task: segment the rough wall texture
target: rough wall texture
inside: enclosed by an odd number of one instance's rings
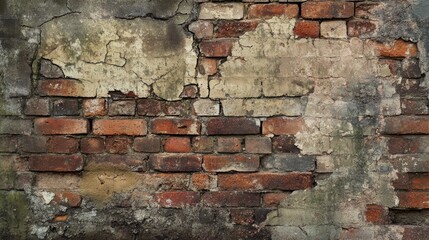
[[[89,1],[77,0],[36,0],[32,1],[0,0],[0,239],[348,239],[426,239],[429,234],[429,121],[428,94],[429,4],[424,0],[351,0],[347,1],[265,0],[222,1],[194,0]]]

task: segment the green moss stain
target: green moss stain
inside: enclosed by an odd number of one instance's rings
[[[27,225],[27,219],[29,212],[29,205],[28,201],[24,192],[16,191],[0,191],[0,239],[14,239],[18,240],[22,239],[26,239],[28,226]]]

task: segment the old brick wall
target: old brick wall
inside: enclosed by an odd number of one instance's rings
[[[429,120],[428,95],[429,4],[424,0],[270,0],[217,1],[201,0],[148,0],[134,1],[36,0],[32,1],[0,0],[0,239],[339,239],[426,239],[429,234]]]

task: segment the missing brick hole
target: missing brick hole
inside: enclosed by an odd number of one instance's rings
[[[392,224],[405,225],[413,225],[428,226],[429,224],[429,210],[424,210],[396,209],[389,209],[389,216],[392,222]]]

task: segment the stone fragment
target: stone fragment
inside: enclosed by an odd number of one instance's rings
[[[195,111],[195,113],[199,116],[216,116],[220,114],[220,106],[219,102],[210,100],[211,99],[199,99],[193,103],[193,107]]]
[[[354,14],[354,3],[350,2],[325,1],[323,2],[306,2],[301,5],[301,13],[302,17],[306,18],[315,19],[320,19],[343,18],[351,18]]]
[[[55,65],[50,61],[43,59],[42,59],[40,63],[40,74],[45,77],[48,78],[63,78],[65,77],[64,74],[60,68],[56,65]]]
[[[195,21],[197,22],[193,22],[188,26],[189,31],[193,32],[198,39],[209,38],[211,38],[213,35],[213,28],[214,30],[213,23],[212,23],[208,21]]]
[[[322,37],[329,38],[342,39],[347,38],[347,30],[346,21],[323,21],[320,26],[320,32]]]
[[[207,20],[214,19],[239,19],[243,18],[244,14],[244,4],[240,3],[202,3],[200,6],[199,19],[209,19]]]
[[[304,103],[301,99],[293,98],[289,99],[285,98],[286,99],[239,99],[223,100],[221,101],[223,109],[225,116],[242,116],[265,117],[277,115],[295,116],[299,116],[303,114],[304,107]]]

